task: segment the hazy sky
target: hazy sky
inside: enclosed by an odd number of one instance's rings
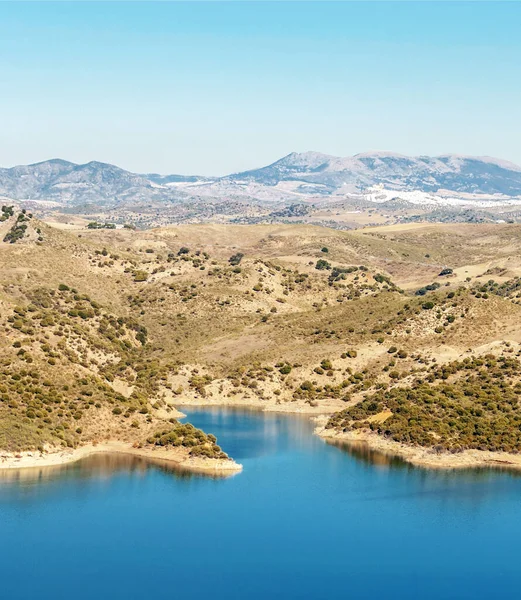
[[[407,154],[457,153],[498,156],[521,164],[521,3],[485,3],[301,2],[71,3],[0,2],[0,166],[8,166],[59,157],[78,162],[101,160],[140,172],[222,174],[268,164],[290,152],[312,150],[343,156],[371,150],[391,150]]]

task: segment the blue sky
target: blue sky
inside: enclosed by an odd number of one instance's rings
[[[498,156],[521,164],[521,3],[513,2],[286,2],[119,2],[112,3],[92,2],[0,2],[0,165],[7,166],[59,157],[78,162],[104,160],[135,171],[222,174],[267,164],[290,152],[312,150],[338,155],[348,155],[371,150],[391,150],[407,154],[455,153]]]

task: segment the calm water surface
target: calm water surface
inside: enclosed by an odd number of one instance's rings
[[[5,599],[116,598],[246,599],[367,598],[419,599],[444,598],[521,598],[521,477],[502,471],[430,472],[409,467],[401,462],[358,449],[331,446],[312,435],[312,426],[307,419],[242,411],[189,410],[189,421],[216,435],[224,449],[245,466],[243,473],[224,480],[172,470],[162,463],[152,464],[133,457],[95,456],[72,465],[44,470],[0,473],[0,597]]]

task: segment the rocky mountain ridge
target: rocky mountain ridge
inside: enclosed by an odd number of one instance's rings
[[[343,158],[314,152],[292,153],[265,167],[215,178],[194,176],[147,174],[134,173],[110,164],[94,161],[82,165],[59,159],[54,159],[34,164],[0,169],[0,196],[16,200],[50,201],[65,206],[93,203],[112,206],[183,201],[209,197],[231,199],[239,197],[262,201],[277,201],[351,195],[367,195],[369,200],[374,196],[374,187],[399,192],[417,191],[428,194],[448,194],[459,197],[471,195],[501,200],[521,197],[521,166],[494,158],[453,155],[411,157],[387,152],[365,153]]]
[[[343,158],[312,152],[305,153],[292,153],[269,166],[256,170],[232,175],[231,179],[249,180],[268,185],[275,185],[281,181],[296,180],[323,186],[328,192],[338,192],[344,187],[354,191],[360,191],[379,183],[390,189],[409,191],[418,190],[428,192],[443,190],[462,193],[501,194],[514,197],[521,193],[521,167],[509,162],[489,157],[475,157],[454,155],[410,157],[398,154],[385,152],[365,153]]]

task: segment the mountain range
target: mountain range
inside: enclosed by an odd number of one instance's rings
[[[263,201],[294,201],[298,199],[370,194],[376,188],[399,192],[422,192],[426,194],[449,194],[456,197],[480,196],[500,199],[521,197],[521,167],[509,162],[494,158],[453,155],[411,157],[389,152],[365,153],[343,158],[315,152],[292,153],[265,167],[220,177],[210,177],[132,173],[113,165],[95,161],[79,165],[58,158],[34,164],[0,169],[0,196],[16,200],[51,201],[63,206],[85,204],[113,205],[137,205],[153,202],[176,202],[193,199],[212,198],[216,199],[245,198]]]

